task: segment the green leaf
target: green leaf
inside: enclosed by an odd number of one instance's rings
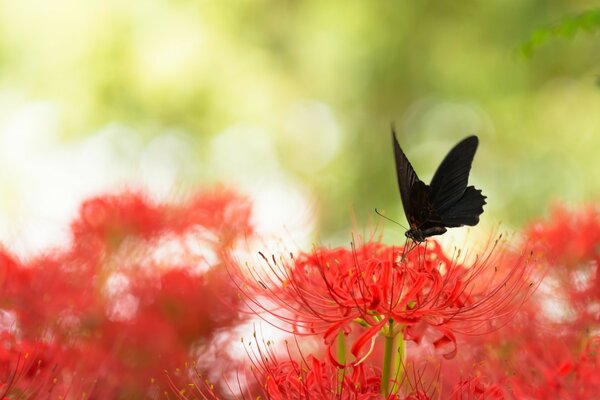
[[[574,38],[579,32],[592,33],[600,30],[600,8],[594,8],[573,16],[568,16],[552,24],[534,30],[526,41],[521,44],[519,49],[521,54],[527,57],[531,56],[535,50],[547,42],[550,38],[559,37],[570,39]]]

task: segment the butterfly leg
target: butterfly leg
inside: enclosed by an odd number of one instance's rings
[[[407,250],[407,246],[409,239],[410,238],[406,237],[404,246],[403,247],[401,258],[401,262],[404,263],[406,260],[406,255],[408,254]]]
[[[409,253],[417,248],[417,252],[418,250],[418,242],[417,242],[412,239],[410,239],[410,245],[403,255],[402,260],[403,262],[406,261],[406,255],[407,257]]]
[[[425,263],[426,257],[426,253],[428,245],[428,243],[427,238],[424,243],[425,243],[423,255],[424,261]]]

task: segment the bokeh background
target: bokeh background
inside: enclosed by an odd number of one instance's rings
[[[158,199],[174,199],[215,183],[236,186],[255,197],[257,226],[267,232],[282,232],[301,247],[315,240],[325,243],[347,242],[353,225],[360,229],[382,223],[373,212],[376,206],[404,224],[394,173],[389,124],[394,122],[404,149],[422,179],[428,180],[449,148],[465,135],[476,133],[481,140],[470,180],[489,197],[482,224],[517,228],[529,218],[542,215],[553,200],[576,202],[597,198],[600,193],[600,137],[599,38],[595,32],[600,22],[594,1],[520,0],[489,2],[378,1],[163,1],[1,0],[0,11],[0,239],[16,251],[26,253],[63,241],[81,200],[95,194],[140,187]],[[392,241],[404,237],[402,228],[386,229]]]

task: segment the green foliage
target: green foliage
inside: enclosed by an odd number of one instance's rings
[[[543,213],[549,199],[586,200],[600,195],[600,158],[594,155],[600,144],[600,97],[593,82],[600,59],[595,41],[582,41],[576,46],[556,46],[524,63],[513,58],[515,49],[534,27],[564,15],[575,15],[534,33],[523,49],[528,54],[553,36],[570,37],[580,32],[594,32],[600,24],[600,9],[591,10],[587,0],[516,0],[465,2],[309,0],[299,1],[246,0],[233,2],[159,0],[146,2],[55,0],[0,0],[0,126],[22,127],[11,122],[28,104],[41,102],[59,109],[56,127],[62,138],[78,140],[114,125],[123,126],[150,141],[170,130],[190,139],[192,156],[185,168],[203,175],[190,184],[224,181],[236,174],[251,175],[251,186],[281,178],[313,193],[323,239],[339,234],[346,239],[352,212],[360,227],[379,220],[372,211],[376,206],[404,224],[404,219],[394,175],[389,126],[395,120],[400,140],[420,177],[427,181],[449,147],[468,134],[478,134],[481,140],[471,180],[490,200],[481,223],[519,224],[534,215]],[[14,182],[27,182],[27,177],[17,176]]]
[[[594,8],[575,15],[565,17],[557,22],[537,29],[533,31],[528,40],[523,43],[520,47],[520,51],[524,56],[529,57],[538,48],[543,45],[551,39],[556,37],[570,39],[574,38],[578,32],[593,33],[600,29],[600,8]]]

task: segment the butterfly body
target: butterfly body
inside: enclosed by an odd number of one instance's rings
[[[409,238],[418,243],[422,242],[428,237],[445,233],[448,228],[466,225],[475,226],[479,221],[479,216],[483,211],[483,207],[486,203],[481,191],[472,186],[468,186],[468,178],[475,152],[478,145],[478,138],[474,136],[469,136],[457,144],[448,154],[438,168],[430,184],[427,185],[419,179],[412,166],[401,149],[394,132],[392,131],[397,176],[399,188],[404,209],[410,228],[405,234]]]

